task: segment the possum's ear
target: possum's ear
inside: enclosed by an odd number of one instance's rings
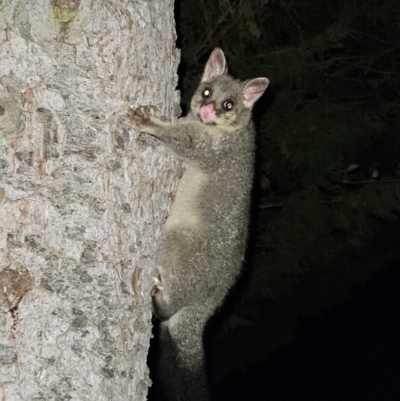
[[[227,71],[226,60],[223,51],[219,48],[215,48],[211,54],[206,64],[202,79],[201,80],[202,82],[206,82],[214,79],[226,73]]]
[[[256,78],[246,82],[243,89],[243,103],[246,108],[252,107],[252,106],[262,95],[268,86],[269,82],[268,78]]]

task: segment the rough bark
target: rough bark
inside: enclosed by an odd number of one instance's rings
[[[153,104],[164,115],[172,117],[177,109],[176,72],[179,55],[174,45],[173,1],[167,0],[135,2],[124,0],[10,0],[0,4],[0,399],[13,401],[32,400],[144,400],[150,383],[146,361],[151,329],[151,313],[149,289],[154,250],[176,183],[176,163],[160,145],[150,146],[143,142],[124,117],[127,105]]]

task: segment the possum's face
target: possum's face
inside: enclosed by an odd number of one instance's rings
[[[213,125],[228,130],[236,129],[241,126],[246,126],[251,117],[251,108],[245,106],[243,102],[243,83],[233,80],[230,76],[222,75],[210,81],[202,82],[193,97],[191,103],[191,107],[193,114],[197,116],[201,122],[207,125]]]
[[[268,85],[268,79],[264,78],[258,78],[244,82],[235,80],[227,74],[227,68],[224,54],[221,49],[216,48],[211,54],[206,64],[201,83],[194,95],[191,102],[191,111],[203,124],[216,126],[221,129],[231,131],[238,128],[247,126],[251,118],[251,109],[254,103],[263,93]]]

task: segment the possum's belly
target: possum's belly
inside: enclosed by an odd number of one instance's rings
[[[207,183],[208,177],[204,172],[192,166],[188,166],[183,176],[179,182],[177,192],[175,198],[171,207],[171,211],[166,223],[165,229],[168,230],[179,227],[178,226],[194,228],[200,228],[201,224],[200,211],[198,210],[199,198],[201,195],[201,188]]]

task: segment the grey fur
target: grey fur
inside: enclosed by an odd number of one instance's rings
[[[154,111],[147,107],[129,111],[128,116],[140,130],[158,138],[182,160],[185,167],[162,237],[157,259],[157,266],[152,293],[154,313],[162,320],[161,331],[162,351],[160,369],[169,399],[177,401],[204,401],[209,399],[204,372],[204,357],[202,339],[205,324],[221,304],[240,271],[245,250],[248,228],[250,197],[253,175],[254,151],[254,132],[251,119],[251,107],[266,89],[269,81],[265,78],[259,78],[243,83],[227,75],[225,58],[222,50],[217,48],[212,53],[207,63],[202,81],[191,102],[191,112],[176,123],[163,123],[154,116]],[[223,105],[227,107],[233,106],[232,110],[225,111]]]

